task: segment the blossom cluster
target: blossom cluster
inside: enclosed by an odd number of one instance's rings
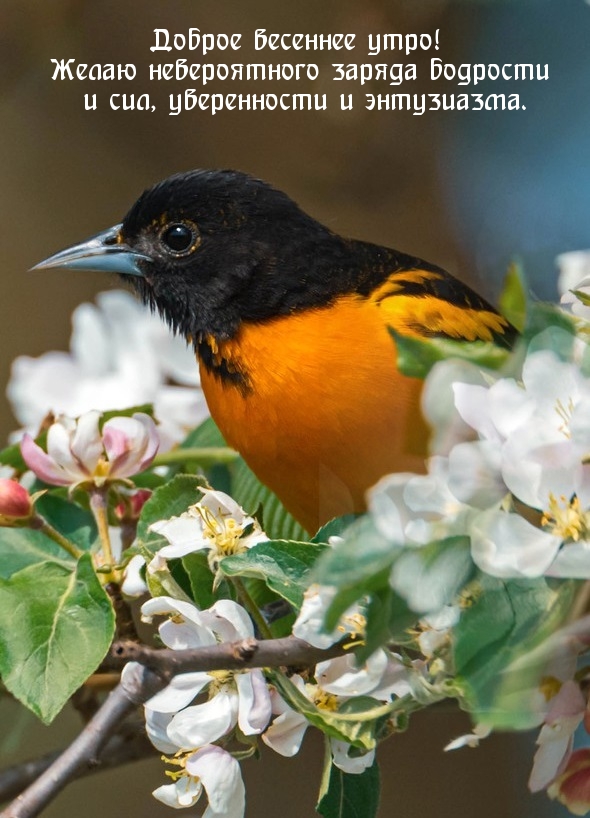
[[[98,309],[85,305],[75,313],[72,353],[16,362],[9,392],[25,429],[17,455],[8,454],[17,474],[0,482],[0,527],[35,530],[34,554],[42,540],[69,553],[57,566],[61,572],[83,560],[95,568],[86,605],[105,604],[109,644],[115,630],[106,585],[120,585],[126,597],[141,597],[141,617],[158,629],[160,643],[173,651],[208,649],[288,633],[331,656],[305,668],[278,669],[257,667],[181,672],[144,705],[147,735],[166,763],[169,782],[155,789],[154,797],[174,808],[192,807],[206,795],[205,818],[242,818],[246,806],[240,761],[255,754],[260,742],[285,757],[296,755],[310,726],[325,733],[328,765],[358,780],[373,769],[377,742],[404,727],[411,712],[450,697],[473,713],[474,731],[450,742],[445,749],[476,746],[499,725],[540,728],[529,784],[532,791],[545,790],[578,814],[590,812],[590,746],[580,746],[590,730],[587,666],[590,632],[582,581],[590,581],[590,278],[584,278],[588,258],[564,258],[564,312],[555,311],[524,336],[500,369],[486,368],[465,356],[435,363],[424,383],[423,411],[432,428],[431,455],[422,474],[388,474],[367,493],[368,514],[348,527],[341,521],[310,543],[271,538],[254,509],[219,489],[206,468],[160,455],[207,413],[196,389],[194,358],[124,293],[102,294]],[[506,613],[484,624],[492,630],[494,657],[503,659],[481,683],[490,654],[478,666],[478,644],[487,638],[477,612],[493,610],[484,597],[491,587],[505,602]],[[155,421],[149,410],[100,414],[121,400],[128,404],[155,403]],[[21,549],[20,532],[7,531],[6,548]],[[512,696],[519,708],[501,720],[497,714]],[[105,647],[87,660],[89,674],[104,657]],[[49,410],[56,412],[36,438],[37,428]],[[84,680],[72,677],[64,702]],[[15,688],[21,700],[30,694],[17,680]],[[512,637],[526,633],[522,648]],[[274,631],[276,609],[283,624]],[[529,600],[518,610],[519,593]],[[229,469],[223,479],[234,488]],[[187,473],[176,473],[180,461]]]
[[[236,761],[224,746],[241,742],[252,749],[257,736],[280,755],[291,757],[298,752],[310,721],[266,678],[263,670],[255,669],[183,673],[176,676],[165,689],[149,700],[145,708],[148,737],[175,769],[167,774],[174,782],[157,788],[154,797],[175,808],[194,805],[205,786],[210,806],[205,815],[243,816],[244,788]],[[206,550],[209,564],[216,577],[222,560],[268,540],[256,521],[224,493],[204,488],[203,499],[179,516],[153,523],[150,528],[168,541],[147,565],[148,574],[167,571],[168,561]],[[412,681],[420,672],[400,657],[381,648],[359,667],[350,655],[319,662],[311,675],[292,674],[288,683],[320,712],[335,714],[345,702],[356,696],[369,696],[377,702],[385,702],[410,693]],[[192,602],[159,595],[142,604],[142,617],[150,623],[155,616],[167,617],[158,628],[163,644],[177,651],[254,638],[255,631],[247,610],[232,599],[220,599],[209,608],[201,611]],[[313,586],[307,593],[292,633],[318,647],[326,648],[348,636],[353,640],[362,635],[363,617],[358,605],[346,612],[332,635],[323,632],[323,618],[329,599],[321,589]],[[347,742],[331,736],[330,745],[333,764],[347,774],[360,774],[374,763],[374,749],[360,752]],[[208,778],[202,762],[212,753],[225,773]]]

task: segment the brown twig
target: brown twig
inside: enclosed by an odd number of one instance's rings
[[[56,758],[47,756],[34,762],[28,762],[21,773],[16,772],[16,768],[6,771],[5,787],[13,786],[16,790],[16,780],[33,782],[0,814],[0,818],[35,818],[72,779],[89,772],[89,768],[101,763],[101,753],[124,719],[166,685],[176,675],[183,672],[264,667],[290,667],[311,666],[320,661],[343,654],[347,650],[341,643],[323,651],[294,636],[283,638],[267,640],[248,639],[190,650],[155,649],[132,641],[116,642],[102,666],[105,670],[127,667],[119,685],[115,688],[95,715],[69,747]],[[0,773],[0,795],[4,792]],[[124,755],[118,761],[128,760]]]
[[[111,735],[122,721],[139,705],[143,703],[166,685],[166,680],[141,665],[136,664],[129,667],[122,681],[109,696],[99,711],[72,743],[39,777],[0,814],[0,818],[33,818],[74,778],[78,775],[81,768],[93,763]]]
[[[116,633],[118,639],[123,640],[139,641],[138,635],[130,606],[121,593],[121,588],[119,582],[110,582],[104,587],[111,600],[115,614],[116,620]]]
[[[84,777],[105,770],[153,756],[156,751],[147,737],[144,724],[139,722],[132,724],[125,724],[124,729],[105,744],[97,759],[89,760],[77,770],[77,777]],[[39,778],[61,755],[63,751],[54,751],[38,758],[18,764],[0,771],[0,803],[4,803],[16,797]]]
[[[132,661],[137,662],[155,672],[169,678],[180,673],[199,671],[234,670],[257,667],[306,666],[314,665],[318,662],[341,655],[346,652],[346,647],[341,644],[335,645],[328,649],[317,648],[294,636],[289,636],[284,638],[265,640],[258,640],[251,638],[232,643],[225,643],[189,650],[157,649],[130,641],[114,643],[109,656],[102,665],[109,669],[117,669]]]

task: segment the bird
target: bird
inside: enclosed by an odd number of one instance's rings
[[[423,382],[399,372],[393,332],[417,338],[445,337],[470,342],[480,340],[510,348],[517,334],[510,322],[476,292],[437,265],[387,247],[338,235],[302,210],[287,194],[251,175],[233,170],[195,170],[176,174],[145,190],[118,224],[35,265],[37,269],[62,267],[117,272],[143,301],[194,347],[203,389],[211,415],[226,440],[307,531],[312,533],[332,518],[366,510],[366,491],[383,476],[394,471],[424,473],[430,432],[420,410]]]

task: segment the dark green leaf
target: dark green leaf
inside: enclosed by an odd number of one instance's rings
[[[49,561],[57,564],[65,570],[73,570],[75,562],[63,549],[41,532],[24,528],[12,528],[0,527],[0,579],[8,579],[14,574],[29,566],[45,563]]]
[[[304,592],[309,585],[309,573],[318,558],[325,550],[325,546],[308,543],[276,540],[259,544],[238,555],[225,558],[221,563],[221,570],[228,576],[237,576],[252,577],[264,580],[270,589],[289,602],[297,608],[301,607]]]
[[[90,555],[85,555],[78,561],[75,572],[56,562],[35,563],[14,574],[9,580],[0,580],[0,673],[8,690],[46,723],[51,722],[69,698],[96,668],[109,648],[114,632],[114,617],[111,604],[93,569]]]
[[[98,535],[95,521],[91,512],[68,500],[52,493],[46,493],[36,502],[36,510],[55,529],[83,550],[89,550],[95,542]]]
[[[331,520],[320,528],[311,540],[314,543],[328,543],[330,537],[337,536],[341,537],[350,526],[359,516],[355,514],[348,514]]]
[[[205,448],[210,447],[214,448],[223,447],[227,445],[221,433],[212,418],[207,418],[204,422],[190,432],[180,445],[180,448]]]
[[[543,578],[527,580],[502,580],[482,574],[474,586],[475,600],[471,606],[464,609],[460,621],[454,629],[454,654],[457,673],[464,682],[466,695],[475,720],[498,728],[525,729],[538,724],[539,714],[530,708],[535,706],[536,698],[533,694],[538,688],[552,654],[544,650],[539,651],[539,647],[565,620],[570,608],[575,583],[568,581],[551,585]]]
[[[316,808],[319,814],[326,818],[376,818],[380,797],[380,778],[379,771],[376,761],[372,766],[359,775],[346,774],[330,762],[324,773],[319,801]]]
[[[27,467],[21,454],[20,443],[16,443],[4,448],[0,452],[0,464],[12,467],[19,473],[26,471]]]

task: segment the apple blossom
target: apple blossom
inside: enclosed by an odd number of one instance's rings
[[[90,411],[80,417],[77,421],[65,416],[58,417],[47,431],[47,452],[26,433],[21,443],[22,456],[29,468],[44,482],[60,486],[74,486],[82,483],[93,484],[99,487],[110,481],[123,480],[147,468],[151,463],[158,449],[159,441],[155,425],[152,419],[144,413],[136,413],[131,417],[120,416],[111,418],[105,422],[101,430],[99,424],[100,412]]]
[[[202,487],[203,499],[178,516],[155,522],[150,526],[150,530],[163,536],[170,543],[159,550],[148,566],[148,570],[153,573],[166,567],[167,560],[180,558],[190,553],[203,550],[208,552],[208,559],[213,572],[217,571],[219,561],[227,556],[240,553],[268,539],[255,519],[247,514],[234,500],[225,493]]]
[[[148,734],[158,747],[164,739],[185,750],[211,743],[228,734],[237,726],[245,736],[260,734],[271,718],[270,694],[262,671],[258,669],[242,671],[218,671],[185,673],[175,676],[168,686],[151,698],[145,706]],[[157,615],[168,615],[168,619],[160,625],[159,632],[164,644],[173,649],[197,648],[222,642],[243,640],[255,636],[250,618],[242,607],[230,600],[219,600],[208,610],[200,611],[191,603],[162,596],[149,600],[142,606],[142,615],[148,620]],[[209,700],[195,705],[191,704],[198,695],[207,692]],[[170,715],[169,720],[161,721],[164,715]],[[162,734],[163,724],[166,739]]]
[[[198,749],[184,753],[177,753],[174,757],[164,759],[170,764],[179,768],[166,774],[173,779],[174,783],[160,786],[153,793],[154,797],[168,806],[175,808],[184,808],[193,806],[205,791],[209,804],[201,818],[243,818],[245,807],[245,790],[238,762],[226,751],[216,745],[206,745]]]

